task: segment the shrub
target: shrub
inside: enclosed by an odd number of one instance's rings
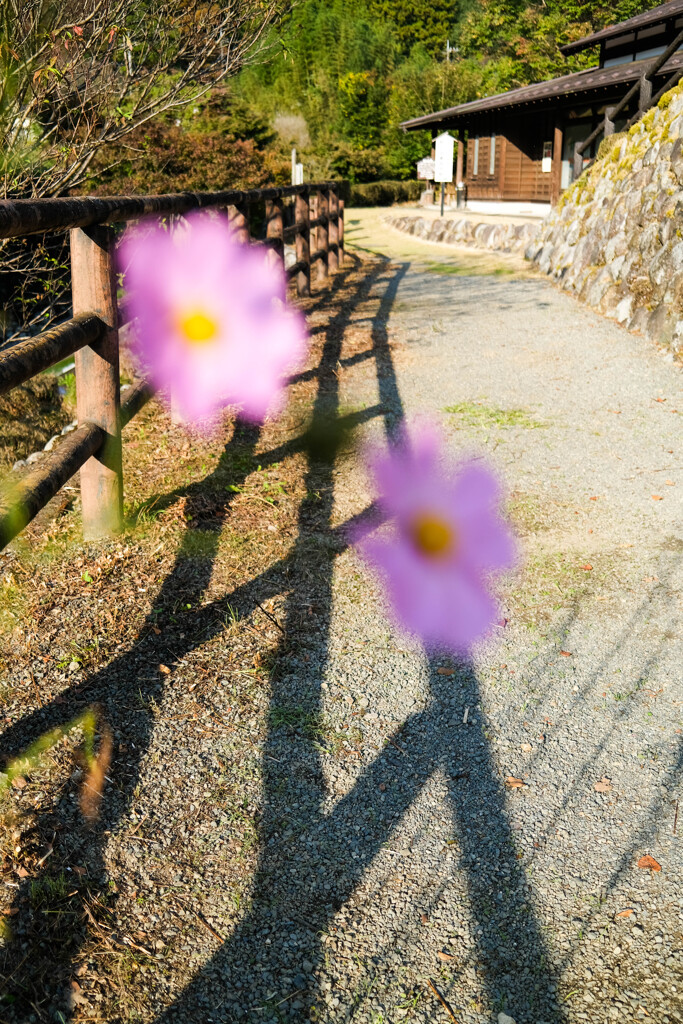
[[[390,206],[396,203],[415,201],[419,198],[423,188],[423,184],[417,180],[407,181],[380,181],[361,184],[352,184],[346,188],[348,199],[345,194],[346,205],[359,207],[382,206]]]

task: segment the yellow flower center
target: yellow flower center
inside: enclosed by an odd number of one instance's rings
[[[202,344],[212,340],[218,332],[218,325],[214,319],[208,316],[203,311],[194,311],[179,318],[179,327],[186,340],[192,344]]]
[[[455,532],[450,524],[437,516],[430,514],[417,515],[411,526],[411,536],[415,545],[420,552],[430,558],[441,558],[447,556],[453,551],[456,541]]]

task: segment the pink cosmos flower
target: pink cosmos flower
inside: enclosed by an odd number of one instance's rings
[[[372,459],[371,466],[379,491],[378,506],[394,527],[391,536],[371,536],[368,528],[359,539],[360,551],[387,581],[390,599],[399,622],[422,639],[429,650],[447,649],[463,656],[496,620],[496,604],[487,587],[490,573],[512,566],[514,558],[511,533],[497,511],[500,497],[498,482],[491,471],[474,462],[446,469],[442,464],[441,437],[433,430],[423,426],[404,436],[397,447]]]
[[[285,307],[286,281],[281,265],[261,246],[246,246],[236,241],[225,215],[189,213],[184,224],[172,231],[149,223],[127,231],[118,248],[118,266],[125,274],[126,306],[136,321],[137,348],[155,386],[170,390],[182,419],[195,422],[204,420],[226,405],[238,406],[245,418],[258,422],[281,405],[285,378],[300,365],[306,350],[306,330],[303,316]]]

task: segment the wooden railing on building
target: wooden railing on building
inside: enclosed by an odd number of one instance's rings
[[[649,108],[657,104],[663,95],[677,84],[683,74],[683,67],[677,68],[662,87],[654,94],[654,78],[664,65],[683,44],[683,31],[681,31],[666,49],[647,66],[640,77],[615,106],[606,108],[604,118],[588,137],[574,146],[574,179],[578,178],[584,169],[584,154],[601,135],[607,137],[615,132],[615,121],[637,95],[638,99],[638,107],[636,112],[626,123],[627,129],[643,116]]]
[[[119,532],[123,522],[122,430],[153,395],[153,388],[144,380],[136,381],[121,403],[119,369],[120,313],[113,256],[117,233],[113,226],[151,216],[179,216],[196,209],[225,209],[241,241],[251,242],[250,213],[256,204],[264,204],[266,227],[264,243],[284,262],[286,242],[295,244],[295,261],[286,268],[287,279],[295,279],[298,296],[310,295],[311,267],[315,265],[317,281],[322,282],[342,265],[344,253],[344,206],[334,182],[247,191],[235,190],[212,193],[185,193],[145,197],[65,198],[0,202],[0,238],[17,238],[36,233],[70,231],[73,316],[69,321],[19,343],[0,355],[0,396],[73,354],[75,361],[78,427],[18,483],[0,491],[0,549],[4,548],[79,470],[84,539],[94,539]]]

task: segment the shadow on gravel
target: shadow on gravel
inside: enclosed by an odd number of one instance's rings
[[[334,500],[334,467],[310,463],[295,552],[248,583],[184,619],[185,640],[173,631],[173,616],[180,603],[197,605],[210,580],[216,543],[201,560],[187,558],[193,530],[189,528],[175,564],[155,600],[155,617],[143,625],[137,643],[104,669],[5,731],[0,741],[5,758],[16,754],[40,735],[96,701],[114,729],[118,745],[101,817],[94,831],[85,828],[76,810],[73,785],[67,784],[56,804],[44,807],[36,822],[36,843],[51,842],[53,850],[37,877],[18,884],[12,921],[15,940],[5,946],[0,967],[7,1002],[1,1017],[12,1024],[69,1019],[78,1012],[74,970],[85,935],[93,929],[111,949],[118,939],[105,921],[116,899],[102,866],[102,852],[111,833],[130,811],[154,725],[154,703],[163,696],[158,663],[172,665],[219,630],[229,605],[245,616],[273,595],[289,591],[284,638],[272,677],[271,722],[265,749],[263,815],[259,824],[261,856],[249,908],[233,935],[157,1022],[197,1024],[248,1019],[256,1021],[353,1019],[361,1003],[346,992],[338,1009],[325,1008],[313,974],[325,957],[320,939],[335,912],[349,899],[366,869],[435,770],[445,774],[474,917],[481,988],[489,1009],[514,1006],[517,1024],[560,1023],[565,1017],[552,999],[553,976],[506,817],[504,793],[480,725],[463,730],[461,713],[452,706],[453,681],[431,671],[433,700],[425,710],[410,717],[394,739],[405,753],[388,744],[329,815],[322,809],[326,796],[317,744],[321,726],[321,685],[326,665],[335,556],[347,545],[344,529],[330,529]],[[403,415],[385,324],[408,265],[376,264],[359,287],[357,301],[366,301],[373,288],[383,288],[371,326],[382,416],[390,438]],[[348,317],[343,308],[330,321],[320,365],[315,415],[336,416],[339,406],[337,367]],[[213,478],[226,473],[238,484],[248,474],[259,432],[238,425],[213,475],[190,493],[201,527],[205,496]],[[68,865],[88,864],[86,877],[67,876],[74,891],[67,912],[50,915],[50,901]],[[478,704],[478,683],[470,668],[462,664],[457,677],[470,705]],[[388,777],[396,779],[390,813],[386,810],[378,785]],[[284,458],[285,448],[258,456],[261,465]],[[152,630],[159,627],[174,638],[174,650]],[[516,936],[523,927],[526,941],[515,946]],[[35,892],[45,893],[45,904],[36,904]],[[228,507],[222,483],[223,518]]]
[[[271,722],[264,753],[264,791],[259,841],[261,853],[249,907],[234,933],[171,1007],[157,1018],[157,1024],[196,1022],[338,1020],[368,1019],[361,992],[339,992],[337,1007],[318,987],[316,974],[327,959],[321,937],[328,933],[333,916],[351,897],[373,859],[391,838],[394,829],[436,771],[446,777],[455,832],[467,876],[471,912],[476,921],[477,960],[480,972],[475,997],[482,991],[488,1010],[514,1007],[518,1024],[540,1021],[559,1024],[566,1018],[554,999],[555,980],[544,941],[535,923],[531,896],[506,816],[504,791],[480,724],[463,729],[462,702],[475,706],[480,701],[478,681],[468,664],[460,664],[456,680],[439,675],[436,662],[431,667],[432,700],[425,711],[412,716],[329,814],[324,809],[326,790],[318,748],[321,725],[321,688],[327,660],[335,555],[346,545],[338,530],[330,529],[334,498],[332,466],[310,465],[305,489],[317,497],[302,504],[289,584],[291,589],[280,652],[271,679]],[[407,263],[396,272],[385,271],[385,288],[372,327],[378,388],[388,437],[391,441],[404,415],[386,331],[387,319]],[[343,361],[339,337],[330,331],[320,367],[316,415],[333,416],[338,408],[337,362]],[[362,963],[361,969],[387,979],[381,950],[371,963]],[[384,780],[393,778],[390,811],[385,810]],[[410,938],[410,925],[403,921],[396,941],[402,945]],[[457,710],[453,706],[454,682],[459,683]],[[419,907],[415,907],[414,928],[419,928]]]
[[[155,598],[153,614],[145,621],[132,648],[86,680],[63,691],[57,698],[5,730],[0,739],[2,758],[6,762],[47,731],[69,721],[90,705],[98,705],[114,733],[117,749],[108,773],[110,780],[100,818],[93,830],[87,827],[78,811],[77,787],[71,778],[54,802],[49,798],[33,817],[32,833],[23,836],[23,852],[49,853],[35,875],[17,883],[10,917],[13,940],[0,946],[0,1020],[12,1022],[67,1020],[78,1003],[71,986],[79,952],[89,930],[99,934],[110,949],[108,912],[115,904],[115,891],[103,869],[102,852],[110,834],[129,812],[154,726],[155,704],[163,698],[164,683],[158,669],[160,662],[171,668],[181,657],[222,629],[229,603],[237,599],[248,613],[287,586],[288,565],[279,563],[238,593],[183,617],[184,640],[174,625],[179,608],[198,607],[211,578],[221,528],[229,511],[232,495],[226,489],[226,483],[241,485],[255,467],[254,452],[259,436],[259,429],[238,421],[212,475],[184,490],[157,497],[154,508],[162,509],[183,494],[187,499],[185,513],[189,523],[173,567]],[[301,438],[259,456],[260,465],[277,462],[305,445]],[[344,277],[339,274],[313,307],[331,303]],[[359,299],[369,291],[382,268],[373,267],[357,289]],[[350,426],[377,412],[376,408],[347,418]],[[344,312],[329,324],[343,334]],[[72,873],[73,865],[88,865],[83,876]],[[199,532],[202,557],[197,557],[195,540]]]

